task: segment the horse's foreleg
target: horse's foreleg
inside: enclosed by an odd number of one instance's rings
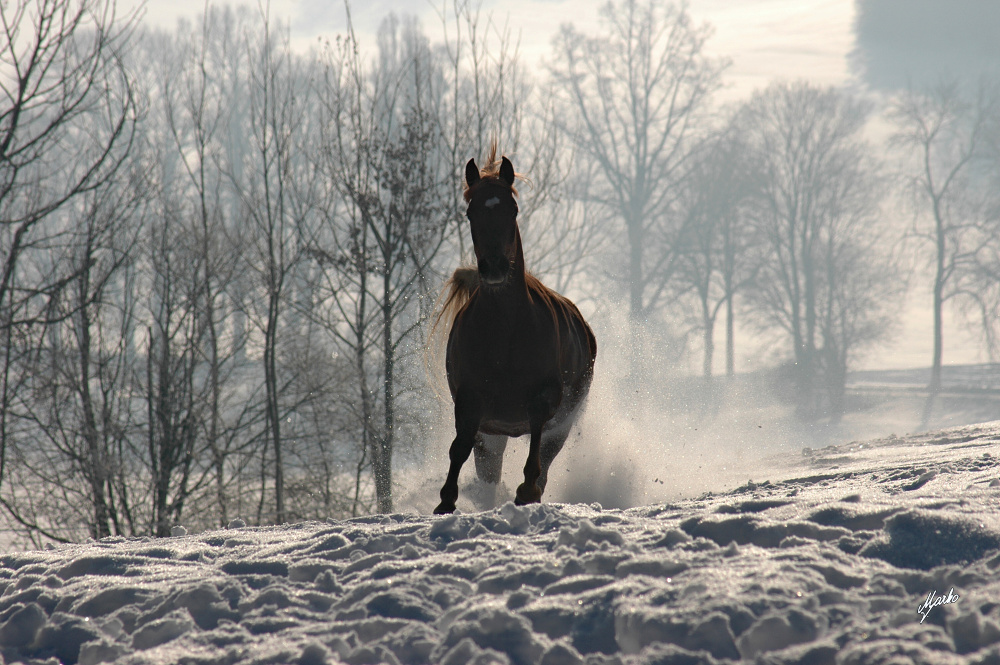
[[[449,450],[450,465],[448,475],[440,493],[441,502],[434,510],[434,514],[443,514],[455,512],[455,503],[458,497],[458,478],[462,467],[472,452],[479,425],[479,411],[468,400],[456,399],[456,436]]]
[[[440,492],[441,503],[434,509],[434,514],[445,514],[454,512],[458,495],[458,478],[462,467],[470,455],[473,448],[475,432],[469,433],[460,431],[452,443],[449,451],[450,465],[446,480]]]

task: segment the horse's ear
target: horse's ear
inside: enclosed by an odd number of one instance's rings
[[[503,155],[499,173],[500,178],[510,186],[513,187],[515,178],[515,172],[512,163]]]
[[[480,173],[478,168],[475,163],[474,158],[473,158],[468,161],[466,167],[465,174],[467,186],[471,188],[480,181]]]

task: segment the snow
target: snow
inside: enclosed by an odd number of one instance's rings
[[[170,538],[115,538],[0,556],[0,650],[5,662],[261,664],[408,663],[543,665],[753,662],[770,665],[798,663],[1000,663],[1000,421],[913,436],[809,449],[774,466],[770,478],[724,493],[621,510],[581,504],[503,505],[492,511],[441,516],[402,514],[257,529],[235,519],[227,529],[196,534],[177,527]],[[947,601],[928,606],[928,596]]]

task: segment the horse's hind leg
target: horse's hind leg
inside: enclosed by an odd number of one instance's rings
[[[541,475],[541,459],[540,455],[541,445],[541,425],[532,424],[530,444],[528,457],[524,469],[524,482],[517,488],[515,496],[515,505],[523,505],[534,503],[540,503],[542,492],[538,485],[538,480]]]
[[[476,438],[474,449],[476,470],[480,484],[478,496],[473,499],[480,510],[488,510],[496,507],[496,496],[502,473],[503,458],[508,439],[506,435],[484,435],[480,433]]]
[[[560,421],[549,430],[543,433],[540,450],[540,463],[541,471],[538,483],[539,488],[543,493],[547,484],[549,469],[555,458],[562,449],[580,413],[582,404],[582,399],[569,412],[562,416]]]
[[[542,489],[538,482],[542,475],[542,460],[541,456],[542,440],[542,428],[546,421],[550,419],[555,411],[560,394],[560,389],[557,383],[543,388],[529,406],[530,436],[530,444],[528,457],[524,469],[524,482],[517,488],[515,496],[515,504],[520,505],[541,502]]]
[[[543,435],[540,450],[540,462],[541,472],[537,484],[541,493],[545,490],[547,483],[549,470],[552,463],[563,447],[568,437],[569,429],[569,425],[567,427],[548,432]]]
[[[489,435],[479,434],[476,438],[476,444],[474,448],[476,469],[478,477],[486,483],[495,484],[499,483],[502,472],[503,457],[508,439],[506,435]]]

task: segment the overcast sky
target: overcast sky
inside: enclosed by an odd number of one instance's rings
[[[689,11],[697,23],[709,22],[716,31],[708,46],[709,53],[731,57],[733,64],[726,81],[731,85],[727,95],[741,96],[776,79],[806,78],[818,84],[840,84],[848,79],[848,57],[853,44],[852,27],[855,13],[853,0],[690,0]],[[594,34],[600,30],[598,9],[606,0],[482,0],[482,12],[492,14],[495,21],[501,24],[507,21],[515,36],[519,34],[521,60],[529,67],[537,66],[551,54],[551,40],[560,25],[570,21],[581,31]],[[294,42],[302,45],[346,31],[346,20],[343,0],[271,0],[271,16],[291,23]],[[440,33],[442,0],[366,0],[351,2],[352,17],[364,50],[373,49],[373,36],[381,20],[390,12],[416,15],[431,38]],[[145,7],[145,22],[170,30],[180,17],[194,18],[204,10],[204,0],[149,0]]]
[[[936,83],[943,78],[962,77],[971,82],[976,82],[981,74],[996,75],[1000,70],[1000,2],[991,0],[858,0],[855,24],[855,44],[850,56],[851,70],[861,76],[870,88],[888,90]]]

